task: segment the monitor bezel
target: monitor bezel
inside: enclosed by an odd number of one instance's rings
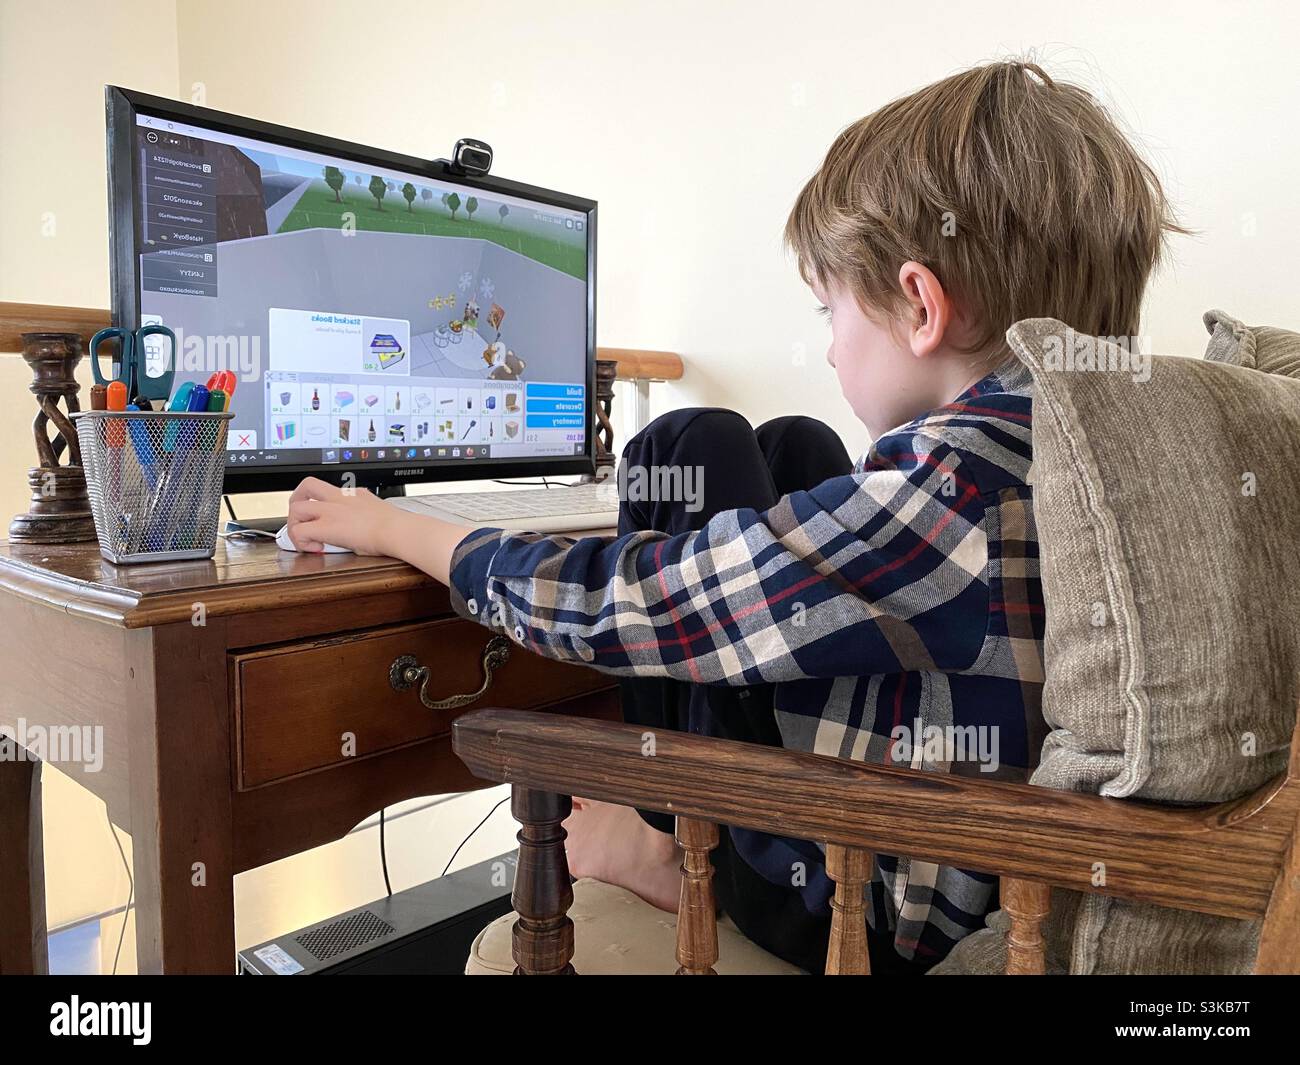
[[[446,160],[422,159],[110,85],[105,87],[107,138],[110,277],[113,325],[136,327],[140,312],[139,218],[136,211],[137,161],[132,142],[138,114],[182,122],[347,159],[359,164],[380,166],[484,191],[506,194],[587,214],[587,330],[584,452],[574,456],[446,460],[442,463],[410,459],[393,463],[330,463],[248,467],[226,466],[223,490],[228,493],[292,490],[306,475],[339,482],[345,473],[353,473],[357,485],[374,488],[398,485],[484,479],[595,473],[596,247],[597,201],[497,177],[453,174]],[[123,224],[132,227],[130,233],[122,233]]]

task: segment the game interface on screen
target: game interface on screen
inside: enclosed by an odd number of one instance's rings
[[[235,465],[527,457],[581,454],[585,440],[588,252],[585,213],[390,171],[142,115],[138,119],[141,321],[166,323],[178,336],[180,380],[202,381],[220,367],[239,371],[227,462]]]

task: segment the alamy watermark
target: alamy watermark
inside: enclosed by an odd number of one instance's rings
[[[645,466],[621,462],[616,471],[606,466],[597,471],[602,485],[612,485],[611,490],[616,490],[620,502],[681,502],[685,511],[697,514],[704,506],[704,466],[657,465]]]
[[[900,723],[891,730],[890,759],[897,764],[912,765],[919,754],[922,761],[928,763],[970,762],[978,765],[981,772],[990,773],[1000,769],[998,726],[924,725],[920,718],[916,718],[912,726]]]
[[[176,339],[176,354],[174,368],[180,372],[206,374],[228,370],[233,371],[242,383],[260,380],[263,363],[262,337],[255,334],[211,334],[187,333],[180,327],[173,329]],[[152,336],[145,341],[150,371],[170,357],[166,337]]]
[[[19,718],[14,726],[0,725],[0,762],[18,762],[33,760],[56,764],[79,764],[88,772],[99,772],[103,766],[103,727],[62,725],[48,726],[28,722],[25,718]]]
[[[1050,334],[1042,339],[1043,363],[1047,370],[1072,372],[1089,371],[1130,373],[1135,382],[1144,383],[1150,379],[1152,363],[1149,338],[1137,336],[1091,336],[1067,327],[1065,334]]]

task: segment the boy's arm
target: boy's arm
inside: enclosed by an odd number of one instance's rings
[[[980,652],[988,625],[987,549],[981,497],[954,450],[928,441],[922,455],[899,450],[859,472],[786,497],[765,513],[746,510],[719,513],[699,531],[673,536],[645,531],[616,539],[559,537],[465,528],[399,510],[363,492],[349,493],[311,478],[290,501],[290,536],[309,551],[324,542],[402,558],[449,584],[455,609],[551,658],[578,661],[625,675],[664,676],[699,683],[738,684],[922,670],[958,670],[971,666]]]
[[[922,455],[893,456],[894,460],[789,496],[764,513],[747,510],[719,513],[699,531],[672,536],[652,532],[607,539],[512,534],[490,529],[473,531],[457,546],[449,569],[454,607],[548,657],[579,661],[620,674],[669,677],[697,683],[742,684],[918,670],[959,670],[973,665],[983,645],[990,617],[983,502],[955,452],[941,446]]]

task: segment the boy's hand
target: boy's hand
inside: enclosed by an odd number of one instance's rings
[[[359,555],[385,555],[401,559],[422,570],[444,584],[450,584],[450,562],[456,547],[471,528],[402,510],[379,499],[367,490],[354,488],[344,489],[314,477],[307,477],[291,495],[287,527],[289,538],[298,549],[307,552],[321,552],[325,543],[349,549]]]
[[[367,490],[358,488],[344,489],[314,477],[307,477],[291,495],[287,527],[289,538],[301,552],[320,552],[327,543],[350,550],[359,555],[377,555],[394,554],[395,528],[404,512],[382,501]]]

